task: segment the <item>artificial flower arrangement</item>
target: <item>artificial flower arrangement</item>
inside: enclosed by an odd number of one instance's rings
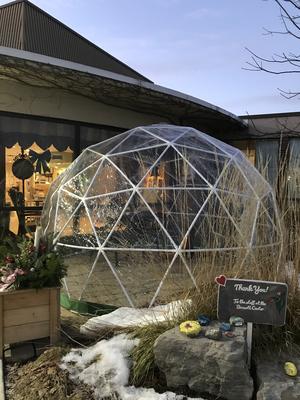
[[[0,259],[0,292],[9,290],[51,287],[57,287],[61,286],[61,280],[66,274],[66,268],[61,257],[54,248],[50,239],[41,239],[38,246],[34,247],[33,240],[26,237],[24,237],[18,241],[16,246],[7,246],[4,258]],[[2,254],[5,247],[2,246]]]

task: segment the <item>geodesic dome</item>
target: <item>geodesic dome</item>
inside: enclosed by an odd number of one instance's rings
[[[69,265],[64,287],[69,296],[76,299],[116,305],[145,306],[168,301],[188,290],[197,289],[197,275],[204,262],[217,263],[240,262],[241,268],[249,257],[268,247],[273,253],[281,243],[280,225],[274,195],[271,187],[239,150],[192,128],[168,125],[154,125],[133,129],[86,149],[50,187],[42,215],[43,234],[53,234],[55,243],[62,250]]]

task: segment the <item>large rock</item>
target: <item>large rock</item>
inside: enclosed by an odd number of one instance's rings
[[[287,361],[292,361],[297,367],[300,375],[300,359],[287,354],[282,354],[275,357],[268,356],[264,358],[256,359],[255,362],[258,387],[257,400],[300,400],[300,376],[292,377],[287,376],[284,372],[284,363]]]
[[[155,343],[154,348],[155,362],[159,369],[165,373],[168,387],[175,389],[185,386],[188,387],[199,395],[207,393],[229,400],[251,400],[253,392],[253,382],[248,370],[246,363],[246,339],[245,341],[246,327],[235,328],[234,332],[235,336],[231,338],[224,337],[218,341],[204,337],[204,333],[207,328],[203,327],[203,332],[199,337],[193,338],[189,338],[179,332],[179,328],[177,327],[159,336]],[[219,324],[214,322],[213,327]]]

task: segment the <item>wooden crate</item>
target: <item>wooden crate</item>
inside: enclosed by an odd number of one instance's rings
[[[44,288],[39,290],[33,289],[21,290],[6,292],[0,292],[0,345],[1,359],[3,356],[3,345],[47,337],[50,337],[50,343],[53,344],[58,341],[59,337],[60,319],[60,288]]]

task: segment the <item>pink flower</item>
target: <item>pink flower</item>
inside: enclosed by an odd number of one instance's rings
[[[15,276],[20,275],[25,275],[26,273],[23,269],[17,268],[16,268],[14,272]]]
[[[10,256],[6,256],[4,259],[4,262],[7,264],[11,264],[15,262],[15,261],[14,257]]]
[[[4,284],[8,284],[9,285],[15,282],[16,277],[15,273],[12,273],[12,274],[5,276],[3,276],[1,280]]]

